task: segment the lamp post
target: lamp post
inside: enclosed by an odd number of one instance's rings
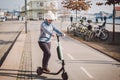
[[[112,38],[113,36],[112,41],[114,44],[115,40],[115,0],[114,0],[113,7],[113,33]]]
[[[76,0],[76,22],[77,20],[77,10],[78,0]]]
[[[27,0],[25,0],[25,33],[27,33]]]

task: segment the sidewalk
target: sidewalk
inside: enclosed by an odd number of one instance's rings
[[[4,62],[0,68],[0,79],[3,80],[16,80],[18,76],[18,72],[21,72],[19,68],[21,59],[24,46],[26,35],[26,34],[22,32],[18,38],[17,39],[15,43],[7,56]]]
[[[23,50],[25,37],[26,37],[26,34],[23,32],[24,24],[23,22],[15,21],[5,21],[7,22],[1,23],[0,30],[0,34],[1,32],[0,37],[1,42],[0,46],[1,44],[0,49],[0,79],[3,80],[16,80],[17,75],[16,77],[17,74],[18,76],[19,67],[21,56]]]
[[[16,22],[12,21],[8,21],[0,23],[0,66],[1,66],[3,62],[10,50],[14,44],[16,40],[20,34],[23,29],[23,24],[24,26],[23,22],[15,21]]]

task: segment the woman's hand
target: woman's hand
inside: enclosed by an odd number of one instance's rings
[[[63,33],[61,34],[56,34],[56,36],[61,36],[62,37],[66,35]],[[53,36],[55,36],[54,34]]]
[[[64,32],[62,35],[63,36],[65,36]]]

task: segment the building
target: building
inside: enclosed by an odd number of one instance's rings
[[[115,8],[116,12],[116,17],[119,18],[120,18],[120,6],[116,6]]]
[[[0,9],[0,17],[3,16],[5,16],[5,12]]]
[[[34,20],[39,20],[37,19],[41,20],[39,19],[44,19],[44,14],[49,10],[51,10],[56,16],[57,17],[58,6],[57,5],[57,0],[30,0],[27,4],[27,19]],[[25,6],[22,7],[21,16],[25,17]]]

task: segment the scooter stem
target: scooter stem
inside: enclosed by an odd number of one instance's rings
[[[59,41],[59,35],[56,34],[57,38],[58,43]]]

